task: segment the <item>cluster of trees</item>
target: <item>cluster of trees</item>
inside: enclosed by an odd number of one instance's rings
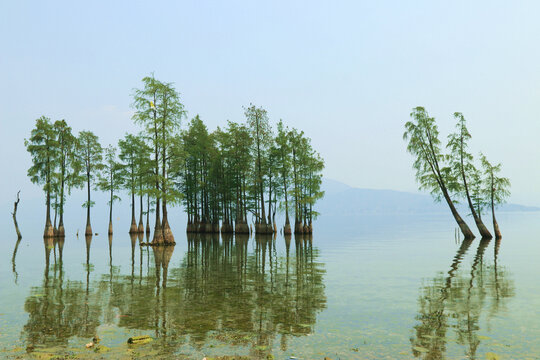
[[[468,151],[468,145],[471,138],[464,116],[458,112],[454,113],[454,117],[457,123],[455,132],[449,135],[446,147],[448,154],[443,151],[435,118],[431,117],[423,107],[415,107],[410,115],[412,120],[406,123],[403,138],[408,142],[407,147],[408,152],[415,156],[413,167],[416,171],[416,177],[420,190],[429,190],[438,202],[443,198],[447,203],[465,239],[473,239],[475,236],[458,212],[455,205],[459,201],[466,201],[467,205],[482,238],[489,239],[493,237],[483,222],[482,215],[487,209],[491,210],[492,220],[496,238],[502,237],[495,215],[496,206],[503,203],[510,194],[510,183],[507,178],[499,176],[501,169],[501,164],[493,165],[484,155],[480,153],[480,166],[475,164],[473,155]]]
[[[34,162],[28,173],[33,182],[43,185],[47,200],[45,237],[64,236],[63,214],[66,197],[72,189],[87,186],[87,200],[83,205],[87,210],[86,235],[91,235],[90,210],[94,203],[91,199],[91,189],[98,189],[109,193],[109,234],[113,233],[112,224],[113,203],[119,199],[120,190],[127,190],[131,198],[132,219],[130,233],[145,232],[143,218],[146,213],[146,232],[150,231],[149,213],[155,210],[154,244],[174,244],[174,237],[169,226],[167,206],[182,204],[188,215],[187,231],[205,233],[249,233],[248,216],[253,220],[256,233],[277,233],[276,212],[280,209],[285,215],[284,234],[292,234],[288,212],[294,212],[294,233],[312,233],[312,220],[318,215],[313,206],[323,195],[320,186],[324,162],[303,132],[286,127],[281,120],[277,125],[277,131],[272,130],[266,110],[254,105],[245,108],[246,123],[228,122],[226,128],[210,132],[198,115],[189,121],[186,129],[180,129],[181,121],[187,114],[172,83],[163,83],[152,76],[143,78],[143,87],[133,92],[134,122],[142,127],[140,134],[127,134],[114,146],[102,147],[97,136],[89,131],[81,131],[76,137],[64,120],[53,122],[44,116],[38,119],[29,139],[24,142]],[[136,220],[136,196],[140,207],[138,226]],[[51,222],[51,209],[55,211]]]

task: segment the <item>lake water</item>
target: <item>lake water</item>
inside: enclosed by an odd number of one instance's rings
[[[12,227],[1,240],[0,269],[0,358],[49,358],[54,355],[88,358],[161,358],[200,359],[204,357],[237,356],[258,359],[322,359],[326,357],[333,359],[540,359],[540,241],[540,213],[507,213],[498,215],[504,238],[500,241],[461,241],[455,237],[455,227],[449,215],[369,215],[351,218],[322,217],[315,225],[313,238],[255,237],[186,236],[180,224],[175,232],[177,246],[157,248],[139,246],[139,240],[116,228],[116,234],[108,239],[105,224],[99,226],[103,233],[88,239],[83,236],[76,237],[66,223],[67,235],[63,244],[41,239],[42,223],[22,226],[23,240],[17,244]],[[127,345],[127,338],[149,334],[154,340],[144,345]],[[99,346],[89,349],[84,346],[97,334],[101,339]]]

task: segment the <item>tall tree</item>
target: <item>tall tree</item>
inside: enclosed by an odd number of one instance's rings
[[[67,124],[65,120],[59,120],[54,122],[54,131],[56,132],[58,147],[58,155],[56,160],[58,172],[59,194],[59,222],[57,231],[57,235],[61,237],[65,236],[65,232],[63,219],[66,190],[69,195],[74,179],[74,156],[77,138],[72,133],[72,129]]]
[[[143,200],[144,195],[147,193],[153,177],[152,168],[151,153],[152,149],[147,145],[142,135],[137,135],[135,139],[135,166],[137,177],[138,188],[137,192],[139,196],[140,204],[140,214],[138,228],[138,233],[144,233],[143,215],[148,212],[150,206],[147,203],[147,212],[144,211]]]
[[[138,146],[139,146],[137,137],[131,134],[126,134],[124,139],[119,140],[119,144],[118,144],[120,151],[119,157],[123,164],[122,171],[122,183],[124,188],[128,190],[131,196],[131,224],[129,233],[134,233],[138,232],[135,216],[135,195],[137,184],[137,158]]]
[[[46,196],[46,220],[45,224],[44,237],[54,237],[54,230],[51,222],[50,209],[51,205],[52,177],[58,150],[58,144],[55,130],[49,118],[42,116],[37,121],[29,139],[25,140],[25,145],[32,158],[32,165],[27,172],[32,182],[43,186]]]
[[[445,163],[445,157],[442,152],[439,137],[439,132],[434,118],[429,116],[426,110],[422,107],[417,107],[412,110],[410,115],[412,119],[405,124],[404,140],[408,142],[407,147],[407,151],[415,157],[413,167],[416,171],[416,179],[421,190],[429,190],[436,200],[444,198],[465,239],[473,239],[474,235],[468,226],[459,214],[450,196],[450,192],[459,189],[459,184],[452,171]]]
[[[265,209],[264,193],[265,181],[265,177],[263,171],[263,164],[272,140],[272,134],[269,122],[267,111],[261,107],[251,104],[244,112],[253,140],[253,151],[255,163],[254,166],[254,190],[256,194],[255,198],[260,206],[259,210],[256,214],[256,233],[268,233]]]
[[[117,161],[116,154],[116,148],[110,144],[104,151],[104,161],[102,171],[99,175],[99,179],[98,186],[101,191],[109,192],[109,221],[108,234],[112,235],[113,231],[112,218],[114,201],[120,200],[120,198],[117,194],[121,188],[123,178],[122,173],[122,165]]]
[[[506,201],[510,194],[510,180],[507,178],[498,176],[498,174],[501,170],[501,164],[492,165],[482,153],[481,157],[481,161],[484,172],[484,193],[490,204],[495,235],[497,240],[503,237],[502,236],[495,215],[495,208]]]
[[[143,88],[135,90],[133,96],[133,107],[137,110],[133,116],[133,120],[144,127],[144,134],[151,145],[153,149],[153,182],[154,184],[153,189],[149,189],[148,194],[156,199],[156,216],[153,241],[155,243],[163,243],[163,230],[161,225],[160,208],[160,180],[159,175],[160,157],[160,132],[158,116],[156,105],[160,84],[153,76],[142,78]]]
[[[492,238],[492,235],[483,223],[480,216],[476,210],[472,200],[467,177],[471,173],[476,171],[473,162],[473,156],[467,151],[468,145],[471,135],[466,125],[466,121],[464,117],[461,113],[457,112],[453,115],[457,122],[456,127],[457,131],[449,135],[447,147],[450,151],[449,158],[450,165],[455,177],[461,179],[459,190],[460,194],[466,199],[472,216],[482,237],[488,239]]]
[[[170,162],[170,149],[173,143],[176,132],[179,128],[181,119],[185,114],[184,106],[180,101],[180,97],[171,83],[163,83],[151,76],[142,79],[143,89],[135,90],[133,97],[133,107],[137,110],[133,117],[135,122],[143,126],[145,135],[153,148],[154,156],[154,178],[155,186],[154,195],[156,199],[156,222],[153,241],[154,244],[169,243],[174,243],[174,238],[170,229],[167,216],[167,202],[176,202],[180,196],[175,190],[168,175]],[[163,222],[160,217],[160,204],[163,215]]]
[[[289,131],[285,126],[281,119],[277,126],[277,134],[275,139],[277,154],[276,161],[279,174],[281,178],[282,192],[284,199],[282,207],[285,211],[285,224],[282,232],[286,235],[291,234],[291,229],[289,217],[289,207],[288,196],[291,164],[292,160],[292,150],[288,135]]]
[[[76,150],[78,160],[76,166],[80,177],[76,183],[81,186],[87,185],[87,200],[83,205],[87,210],[87,217],[85,235],[91,236],[92,232],[90,212],[91,207],[95,204],[91,199],[91,187],[103,166],[102,163],[102,153],[103,151],[97,136],[90,131],[81,131],[79,133]]]

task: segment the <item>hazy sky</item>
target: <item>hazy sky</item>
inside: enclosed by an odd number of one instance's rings
[[[40,115],[67,120],[76,132],[86,129],[96,132],[103,144],[114,143],[125,133],[138,130],[131,122],[130,94],[152,70],[158,79],[176,84],[191,118],[198,113],[211,129],[227,120],[243,121],[243,107],[251,102],[267,109],[273,122],[283,119],[287,124],[304,130],[326,161],[325,176],[359,187],[416,191],[410,156],[406,153],[402,133],[412,107],[422,104],[437,119],[444,138],[454,125],[452,112],[463,111],[473,136],[473,152],[483,151],[493,162],[503,162],[504,174],[513,180],[513,202],[540,206],[540,53],[540,3],[536,1],[275,1],[195,1],[164,2],[106,1],[64,1],[3,1],[0,5],[0,138],[1,161],[0,196],[5,205],[20,188],[28,196],[41,196],[38,186],[31,185],[25,174],[31,161],[22,144]]]

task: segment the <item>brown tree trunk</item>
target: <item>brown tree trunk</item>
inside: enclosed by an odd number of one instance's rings
[[[468,226],[461,217],[457,211],[452,201],[449,196],[447,191],[445,187],[442,187],[442,189],[443,195],[447,203],[450,208],[451,212],[461,231],[463,235],[465,240],[474,239],[475,237],[474,235]]]
[[[140,199],[140,215],[138,227],[137,231],[138,233],[142,233],[144,232],[143,215],[143,200],[142,189],[139,190],[141,190]]]
[[[110,202],[110,207],[109,222],[108,235],[112,235],[113,233],[112,217],[113,201],[113,197],[112,182],[111,185]]]
[[[90,203],[91,199],[90,192],[90,175],[88,171],[87,174],[87,217],[85,233],[86,236],[91,236],[92,234],[92,229],[90,219]]]
[[[469,191],[467,183],[466,178],[463,162],[463,158],[461,158],[461,170],[462,178],[469,207],[478,229],[483,239],[491,239],[492,235],[482,221],[475,210],[475,208],[470,197]]]
[[[496,239],[501,239],[502,237],[495,215],[494,208],[494,202],[493,185],[492,183],[491,190],[491,201],[492,215],[494,230]]]

